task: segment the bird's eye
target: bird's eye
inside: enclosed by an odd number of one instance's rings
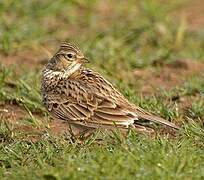
[[[67,54],[68,59],[69,58],[73,58],[73,55],[69,53],[70,54]]]
[[[75,54],[69,53],[67,54],[65,54],[64,57],[68,60],[73,61],[75,56],[73,55]]]

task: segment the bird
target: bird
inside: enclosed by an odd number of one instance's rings
[[[101,75],[93,70],[85,67],[85,64],[89,62],[89,61],[82,52],[74,43],[64,42],[42,70],[41,87],[42,100],[48,111],[51,115],[55,119],[67,122],[70,128],[69,131],[75,130],[78,135],[85,132],[95,132],[98,128],[105,129],[113,129],[115,128],[126,131],[130,128],[134,129],[137,132],[153,132],[156,130],[148,124],[160,124],[175,130],[179,130],[179,127],[173,123],[151,113],[132,103],[124,96],[107,80]],[[147,123],[141,123],[145,121]]]

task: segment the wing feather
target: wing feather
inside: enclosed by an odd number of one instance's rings
[[[91,79],[85,74],[83,77],[83,72],[79,73],[80,78],[74,77],[77,79],[66,79],[63,81],[65,89],[64,90],[56,91],[61,87],[57,87],[55,91],[52,91],[49,95],[49,91],[47,94],[48,104],[49,109],[53,115],[60,119],[74,122],[78,124],[85,123],[85,124],[114,125],[123,125],[127,126],[132,124],[141,118],[146,119],[153,122],[158,122],[175,128],[176,126],[162,119],[152,115],[141,108],[137,107],[132,104],[112,86],[109,82],[104,79],[99,75],[89,71],[91,73]],[[54,108],[53,104],[58,104],[58,106]]]

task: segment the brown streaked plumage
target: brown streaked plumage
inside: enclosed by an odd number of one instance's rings
[[[99,74],[91,70],[84,67],[83,66],[87,61],[83,54],[77,46],[69,43],[63,43],[57,53],[52,57],[50,61],[43,70],[41,91],[42,90],[43,101],[49,111],[55,118],[66,121],[70,124],[86,128],[94,129],[100,127],[108,129],[110,128],[117,127],[125,130],[131,127],[138,131],[150,131],[151,129],[140,124],[140,120],[147,120],[151,122],[162,124],[175,129],[179,129],[176,125],[159,117],[153,115],[129,102],[121,93],[114,88],[112,84],[105,79]]]

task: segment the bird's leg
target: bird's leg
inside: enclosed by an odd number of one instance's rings
[[[86,140],[90,137],[92,136],[96,129],[94,128],[86,127],[81,125],[70,123],[68,123],[69,128],[69,132],[71,136],[71,140],[73,140],[73,142]]]
[[[85,140],[86,140],[92,136],[95,131],[95,129],[93,129],[87,128],[87,129],[79,133],[78,137],[80,138],[78,139]]]
[[[75,134],[74,134],[70,123],[68,123],[69,131],[69,132],[71,136],[71,140],[74,142],[75,142],[77,138]]]

